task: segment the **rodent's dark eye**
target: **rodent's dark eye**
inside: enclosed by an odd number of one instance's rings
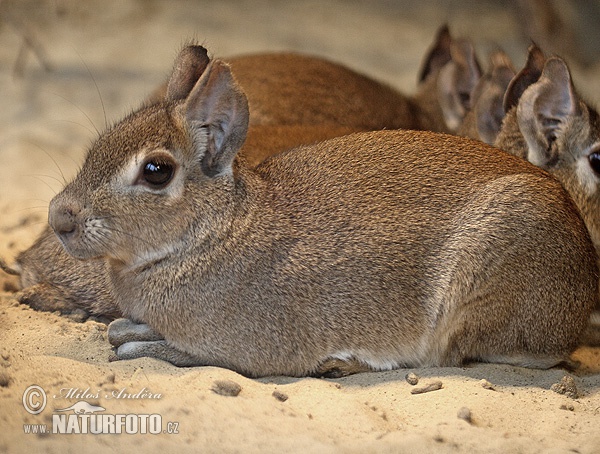
[[[600,151],[596,152],[592,152],[588,157],[590,165],[596,174],[600,176]]]
[[[164,188],[172,179],[175,172],[175,164],[166,159],[158,159],[154,158],[147,161],[144,165],[142,172],[141,179],[149,186],[156,189]]]

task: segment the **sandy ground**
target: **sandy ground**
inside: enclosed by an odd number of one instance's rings
[[[540,371],[497,365],[476,364],[465,368],[420,369],[361,374],[337,380],[274,378],[251,380],[227,370],[215,368],[179,368],[151,359],[111,363],[105,325],[91,321],[81,324],[55,314],[35,312],[12,298],[15,281],[0,274],[0,358],[0,452],[205,452],[565,452],[600,453],[600,348],[581,348],[573,355],[582,365],[574,371],[559,369]],[[181,44],[193,36],[220,56],[267,50],[297,50],[328,57],[412,93],[420,61],[440,24],[447,20],[455,34],[475,38],[481,55],[500,43],[520,66],[528,41],[519,33],[513,9],[490,1],[475,2],[393,1],[164,1],[2,1],[0,9],[0,255],[10,260],[30,243],[44,225],[48,201],[76,171],[87,146],[100,130],[133,108],[165,77]],[[163,431],[178,434],[27,434],[25,424],[47,424],[52,428],[53,415],[74,413],[57,411],[82,400],[104,408],[106,414],[161,415]],[[592,102],[597,101],[600,67],[576,70],[576,84]],[[27,413],[23,403],[24,392],[34,384],[46,391],[46,406],[40,414]],[[38,42],[52,70],[47,72],[30,50],[18,57],[25,36]],[[417,387],[441,380],[441,389],[423,394],[410,394],[414,387],[404,379],[409,371],[421,377]],[[568,375],[577,394],[559,394],[550,388]],[[41,396],[26,394],[29,407],[35,407]],[[221,394],[239,390],[236,397]]]

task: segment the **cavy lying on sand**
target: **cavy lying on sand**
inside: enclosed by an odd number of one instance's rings
[[[183,365],[220,365],[251,376],[281,374],[299,376],[324,372],[331,360],[377,369],[426,365],[457,365],[473,359],[545,368],[563,361],[576,346],[598,296],[598,274],[595,251],[578,210],[558,181],[525,161],[475,141],[431,132],[391,131],[352,134],[274,156],[253,170],[238,154],[247,134],[249,115],[247,100],[226,63],[216,60],[200,73],[198,62],[184,55],[168,84],[166,101],[139,109],[102,135],[93,145],[78,176],[50,203],[50,224],[68,253],[80,260],[105,260],[118,308],[130,321],[117,320],[108,331],[120,359],[151,355]]]

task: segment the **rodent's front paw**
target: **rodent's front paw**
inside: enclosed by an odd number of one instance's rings
[[[143,357],[150,357],[166,361],[176,366],[183,367],[189,367],[203,365],[200,360],[167,344],[166,340],[158,340],[154,341],[138,341],[128,342],[120,345],[116,351],[117,358],[121,360],[133,359]]]
[[[126,343],[141,341],[156,341],[163,340],[163,336],[156,332],[146,324],[138,324],[128,319],[122,318],[112,321],[108,327],[108,340],[112,346],[118,347]]]

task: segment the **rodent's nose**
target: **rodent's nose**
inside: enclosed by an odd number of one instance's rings
[[[76,230],[76,225],[74,221],[68,217],[69,215],[68,213],[64,213],[61,215],[56,217],[52,223],[51,222],[52,227],[56,233],[62,236],[67,236],[72,233]]]
[[[49,211],[49,224],[57,235],[63,238],[67,238],[73,235],[77,230],[78,225],[76,221],[77,214],[81,211],[74,206],[58,204],[52,204]]]

